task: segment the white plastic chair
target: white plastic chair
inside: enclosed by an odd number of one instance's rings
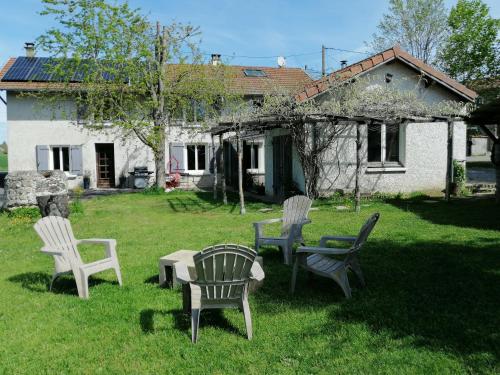
[[[293,268],[291,284],[291,293],[293,294],[295,289],[296,279],[299,264],[305,269],[318,275],[333,279],[342,289],[347,299],[351,297],[351,290],[347,272],[350,268],[356,275],[364,287],[365,282],[357,256],[357,254],[364,244],[380,217],[380,213],[375,213],[368,219],[359,232],[358,236],[322,236],[320,242],[320,247],[299,247],[296,252],[296,257]],[[342,249],[326,247],[328,241],[336,241],[353,243],[351,247]],[[331,255],[345,255],[344,260],[339,260],[328,257]]]
[[[39,220],[34,226],[34,228],[44,243],[45,246],[40,250],[44,253],[53,256],[55,263],[55,268],[49,288],[51,291],[54,280],[58,277],[64,274],[73,273],[76,282],[78,293],[80,298],[85,299],[89,298],[88,281],[88,277],[93,274],[110,269],[114,269],[120,286],[122,285],[122,281],[120,269],[116,251],[116,240],[112,239],[87,239],[79,240],[75,239],[69,220],[58,216],[48,216]],[[95,244],[104,245],[106,257],[100,260],[89,263],[83,263],[77,248],[77,244]]]
[[[238,308],[243,311],[245,320],[248,339],[252,339],[252,325],[250,309],[248,301],[248,286],[250,280],[262,281],[265,275],[259,263],[255,262],[256,252],[246,246],[231,244],[223,244],[209,247],[194,256],[194,260],[196,272],[196,277],[192,279],[185,262],[178,262],[174,264],[175,273],[178,280],[182,283],[188,283],[190,287],[191,307],[192,342],[196,344],[198,337],[199,318],[201,310],[207,309]]]
[[[277,246],[282,249],[284,258],[284,263],[288,265],[292,264],[293,246],[294,242],[303,244],[302,226],[311,222],[308,218],[308,214],[312,204],[312,200],[304,196],[297,195],[288,199],[284,203],[283,216],[282,218],[266,220],[254,223],[255,233],[255,249],[258,252],[261,245],[268,245]],[[264,237],[263,226],[267,224],[277,223],[282,221],[282,228],[280,237]]]

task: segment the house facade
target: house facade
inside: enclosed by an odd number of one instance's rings
[[[379,124],[375,125],[361,125],[362,145],[361,181],[360,188],[363,193],[385,192],[390,193],[424,191],[441,191],[446,185],[448,122],[439,122],[423,123],[404,123],[400,125]],[[473,102],[478,94],[412,56],[398,47],[394,47],[337,71],[326,77],[312,83],[296,96],[299,101],[312,100],[327,101],[331,98],[329,90],[331,83],[363,76],[367,78],[367,91],[373,85],[393,85],[399,90],[416,90],[421,99],[430,104],[434,104],[444,101]],[[304,176],[299,158],[285,129],[273,129],[265,132],[266,164],[265,184],[266,195],[277,197],[287,196],[285,189],[305,191]],[[356,169],[356,128],[353,124],[338,138],[326,155],[321,168],[319,191],[326,194],[336,191],[350,192],[354,189]],[[465,122],[459,121],[453,123],[453,159],[465,164],[467,140]]]
[[[93,130],[79,123],[73,102],[59,103],[54,111],[54,104],[45,105],[41,99],[27,94],[41,89],[47,81],[30,81],[30,70],[41,64],[36,57],[19,57],[10,59],[0,72],[0,90],[7,91],[7,141],[9,145],[9,172],[25,170],[63,170],[68,177],[70,189],[82,185],[83,177],[89,176],[91,188],[108,188],[125,185],[131,187],[133,178],[130,173],[137,167],[146,167],[150,171],[154,171],[154,158],[151,150],[138,140],[134,133],[111,127],[100,130]],[[181,188],[204,188],[212,185],[214,156],[212,152],[211,135],[201,124],[180,120],[167,130],[165,148],[167,165],[166,170],[170,172],[178,172],[181,176]],[[260,100],[266,91],[278,87],[295,90],[312,81],[304,71],[298,68],[230,66],[234,73],[231,85],[251,104]],[[245,164],[248,172],[263,181],[265,152],[263,138],[246,141],[245,146]]]

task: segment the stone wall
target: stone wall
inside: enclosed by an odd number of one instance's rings
[[[47,171],[43,172],[31,171],[16,171],[8,174],[5,179],[4,208],[9,209],[26,206],[37,207],[37,197],[42,196],[68,194],[67,181],[65,173],[61,171]]]

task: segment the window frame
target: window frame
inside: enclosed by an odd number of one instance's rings
[[[398,161],[387,161],[387,149],[386,145],[387,135],[387,128],[386,124],[376,125],[376,126],[380,126],[380,161],[370,162],[367,159],[367,166],[368,170],[377,171],[385,171],[386,169],[399,170],[405,170],[405,155],[404,157],[405,148],[404,144],[405,140],[405,130],[403,124],[397,125],[399,126],[398,133]],[[367,150],[366,154],[368,159],[368,146],[369,140],[368,133],[370,124],[367,127],[367,134],[366,138],[367,142]]]
[[[195,175],[209,174],[209,166],[210,162],[208,152],[208,143],[188,143],[184,145],[185,168],[186,173],[190,174]],[[188,146],[195,146],[195,168],[198,168],[193,170],[189,169],[188,152]],[[205,148],[205,165],[203,169],[199,169],[198,150],[201,146]]]
[[[71,152],[71,145],[49,145],[49,169],[53,171],[58,170],[68,174],[71,174],[71,167],[72,163]],[[59,148],[59,161],[60,167],[56,170],[54,163],[54,150],[55,148]],[[63,155],[63,148],[66,148],[68,151],[68,170],[66,171],[64,170]]]

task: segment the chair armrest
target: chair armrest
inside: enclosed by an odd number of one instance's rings
[[[117,243],[115,239],[104,239],[92,238],[90,239],[85,239],[77,240],[77,244],[90,244],[105,245],[106,256],[109,257],[115,257],[117,256],[116,251],[116,243]]]
[[[186,284],[191,282],[194,281],[191,277],[187,266],[184,262],[180,261],[173,264],[176,279],[180,281],[181,283]]]
[[[258,281],[262,281],[265,277],[265,274],[261,266],[258,262],[255,261],[252,266],[250,272],[250,279]]]
[[[253,223],[254,227],[257,226],[261,226],[265,224],[271,224],[281,222],[284,220],[281,218],[275,218],[273,219],[269,219]]]
[[[42,247],[40,251],[48,255],[62,255],[64,254],[60,251],[54,250],[47,247]]]
[[[351,236],[330,236],[326,235],[328,236],[322,236],[320,240],[320,247],[326,247],[326,243],[329,241],[351,242],[355,242],[357,239],[357,237]]]
[[[326,248],[328,247],[298,247],[296,253],[311,253],[318,254],[331,255],[335,255],[348,254],[350,251],[350,249]]]
[[[283,221],[283,219],[281,218],[277,218],[273,219],[270,219],[257,222],[253,223],[254,229],[255,227],[255,232],[256,238],[260,238],[263,237],[264,233],[263,232],[263,225],[268,224],[278,223]]]

